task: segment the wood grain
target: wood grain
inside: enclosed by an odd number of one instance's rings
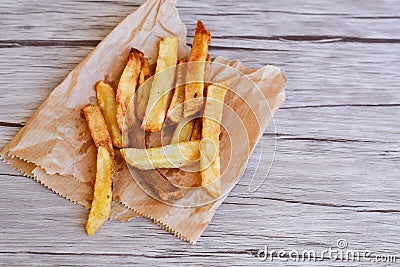
[[[397,1],[309,1],[263,0],[217,2],[180,0],[178,4],[182,19],[188,26],[189,44],[192,40],[196,19],[203,19],[213,36],[210,53],[240,60],[250,67],[258,68],[266,64],[282,66],[288,77],[287,100],[275,119],[276,129],[270,127],[253,153],[243,177],[221,207],[196,246],[190,246],[143,218],[136,218],[129,223],[109,222],[91,239],[83,232],[88,211],[69,202],[1,163],[0,174],[0,261],[1,265],[120,265],[124,264],[249,266],[266,264],[256,258],[257,251],[267,245],[273,249],[314,249],[318,251],[334,246],[338,238],[346,238],[350,249],[367,249],[400,257],[400,240],[399,231],[400,201],[398,197],[400,165],[399,133],[400,125],[400,53],[400,6]],[[14,136],[50,92],[119,21],[141,4],[141,0],[100,1],[68,0],[50,1],[5,0],[0,2],[0,143],[2,147]],[[248,193],[251,176],[260,181],[269,168],[273,150],[277,150],[271,170],[266,180],[256,192]],[[341,266],[345,263],[325,260],[323,266]],[[289,262],[290,265],[316,265],[311,262],[299,263]],[[285,262],[274,262],[272,266],[280,266]],[[349,266],[360,265],[354,261]]]
[[[348,106],[359,107],[363,109],[367,106],[392,105],[396,107],[400,106],[400,93],[398,89],[400,78],[397,73],[400,56],[397,52],[400,48],[400,44],[379,44],[337,43],[318,44],[307,42],[284,42],[268,41],[248,42],[235,41],[239,47],[253,46],[261,48],[255,51],[235,50],[230,48],[218,49],[211,47],[210,51],[211,55],[220,55],[230,58],[237,58],[249,66],[257,68],[269,63],[281,66],[290,78],[288,85],[287,100],[284,109],[303,107],[340,107],[344,109]],[[92,47],[42,47],[1,48],[0,56],[0,70],[2,74],[2,86],[0,90],[0,107],[7,106],[0,115],[0,122],[21,123],[26,121],[33,113],[44,99],[82,58],[91,51]],[[277,48],[270,51],[261,51],[262,47]],[[221,46],[228,45],[230,41],[220,40]],[[214,46],[219,44],[214,39]]]

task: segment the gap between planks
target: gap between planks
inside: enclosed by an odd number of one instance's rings
[[[359,37],[337,36],[331,36],[327,35],[317,36],[288,35],[280,36],[248,36],[245,35],[241,36],[213,36],[213,39],[228,39],[251,40],[264,40],[287,41],[319,43],[329,42],[356,43],[400,43],[400,39],[396,38],[365,38]],[[102,41],[100,40],[65,40],[56,39],[52,40],[0,40],[0,48],[20,47],[53,46],[64,46],[68,47],[85,46],[95,46]],[[188,34],[188,38],[192,38],[194,37]],[[216,48],[211,45],[211,48]]]

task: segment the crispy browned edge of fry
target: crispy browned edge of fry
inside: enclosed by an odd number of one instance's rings
[[[137,118],[141,121],[142,121],[145,114],[145,112],[150,92],[151,86],[151,84],[146,86],[147,87],[142,87],[146,82],[152,75],[152,71],[151,69],[147,58],[143,58],[142,69],[140,73],[135,100],[136,109],[135,107],[135,109]]]
[[[83,114],[87,122],[93,141],[97,148],[101,146],[106,147],[112,157],[114,157],[114,151],[112,141],[103,115],[99,106],[92,104],[88,104],[82,108]]]
[[[196,118],[194,123],[191,135],[190,141],[198,140],[201,139],[202,131],[202,118],[200,117],[198,118]]]
[[[211,41],[211,36],[209,31],[205,27],[203,23],[199,20],[198,20],[192,47],[188,60],[187,74],[186,78],[187,82],[185,86],[185,91],[184,116],[185,117],[191,116],[199,111],[203,103],[204,82],[190,81],[191,77],[193,76],[192,72],[192,68],[196,68],[196,64],[189,64],[195,62],[201,62],[197,64],[201,64],[206,62],[208,54],[208,47]],[[207,42],[206,45],[202,42]],[[205,49],[205,52],[200,50]]]
[[[99,81],[96,85],[97,102],[101,109],[104,118],[108,127],[108,130],[112,140],[113,145],[119,148],[123,147],[122,146],[122,137],[116,118],[116,107],[115,92],[113,87],[109,84],[104,81]],[[115,118],[107,117],[112,115],[110,114],[105,114],[105,113],[109,107],[110,109],[109,103],[103,103],[104,109],[102,107],[102,99],[100,90],[104,89],[102,88],[108,88],[111,90],[112,96],[112,101],[114,101],[115,110],[114,111]]]
[[[183,116],[183,104],[185,96],[185,92],[186,70],[186,62],[185,57],[179,60],[176,70],[175,81],[175,87],[173,91],[173,94],[170,105],[167,112],[167,121],[174,124],[179,123]]]
[[[145,58],[144,56],[142,63],[142,67],[139,78],[138,82],[138,86],[136,87],[140,88],[147,80],[148,79],[152,76],[152,70],[149,63],[148,58]]]
[[[140,51],[134,48],[131,48],[128,58],[127,63],[121,75],[117,90],[116,97],[117,111],[116,113],[118,125],[122,133],[124,131],[123,127],[125,122],[125,118],[127,114],[130,103],[134,98],[138,80],[140,75],[142,64],[142,60],[144,56],[143,52]],[[121,91],[121,85],[124,79],[132,80],[133,84],[128,96],[122,95],[126,93]],[[133,114],[131,119],[135,120],[136,117],[134,115],[135,114],[134,110],[129,110]],[[134,68],[134,73],[126,73],[130,71],[129,68]],[[131,64],[135,64],[135,66],[131,66]]]
[[[211,69],[211,58],[210,54],[207,54],[206,62],[205,65],[205,69],[204,90],[203,92],[205,98],[206,96],[206,92],[208,87],[211,83],[210,79]]]

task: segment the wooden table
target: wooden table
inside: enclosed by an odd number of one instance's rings
[[[109,222],[92,239],[86,236],[84,229],[87,213],[82,207],[74,205],[1,163],[0,168],[0,264],[5,265],[70,265],[75,264],[94,265],[147,264],[262,265],[270,263],[273,267],[282,264],[280,260],[261,262],[257,257],[258,249],[311,250],[319,252],[330,247],[336,248],[337,239],[347,239],[349,249],[374,251],[369,260],[379,254],[400,256],[400,146],[400,2],[395,0],[375,1],[348,0],[320,1],[261,0],[199,1],[180,0],[178,5],[182,19],[187,25],[191,43],[196,19],[203,19],[214,35],[210,53],[240,60],[254,68],[273,63],[283,68],[288,76],[287,100],[275,118],[276,134],[264,134],[263,139],[276,138],[276,157],[266,182],[254,193],[248,193],[248,174],[254,170],[256,164],[250,163],[246,174],[223,204],[197,244],[193,246],[176,238],[144,218],[137,218],[128,223]],[[68,0],[47,1],[1,0],[0,5],[0,121],[2,147],[16,134],[45,98],[76,64],[80,62],[113,27],[140,4],[143,0],[102,1]],[[347,263],[325,258],[324,263],[301,263],[310,265],[339,266]],[[286,255],[282,258],[290,265],[298,265]],[[358,262],[348,262],[352,266],[359,266]],[[261,152],[258,146],[255,157]]]

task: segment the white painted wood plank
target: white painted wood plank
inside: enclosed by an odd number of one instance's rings
[[[397,213],[357,212],[339,207],[330,207],[263,199],[252,201],[236,188],[221,207],[210,225],[196,246],[192,246],[175,238],[143,218],[138,218],[128,223],[108,222],[93,238],[88,238],[84,232],[84,227],[87,211],[64,200],[26,178],[7,177],[1,176],[1,180],[6,181],[8,186],[1,197],[3,203],[0,224],[3,225],[0,237],[8,243],[0,243],[0,255],[4,252],[10,252],[10,246],[15,254],[10,260],[31,253],[33,258],[41,254],[49,254],[66,261],[72,253],[76,257],[72,263],[82,259],[85,263],[88,257],[95,263],[107,262],[111,260],[118,262],[127,262],[125,258],[136,262],[157,261],[165,260],[166,263],[181,262],[195,262],[201,258],[208,258],[210,263],[213,262],[230,264],[234,262],[257,262],[252,253],[266,245],[275,249],[314,249],[320,251],[331,246],[334,247],[337,239],[344,238],[348,240],[351,249],[368,249],[382,253],[399,253],[399,236],[391,233],[396,233],[398,217]],[[7,197],[13,193],[18,201],[12,201]],[[28,188],[35,189],[28,194],[20,188]]]
[[[247,66],[257,68],[269,63],[281,66],[286,72],[288,79],[286,108],[303,106],[362,105],[400,104],[400,93],[398,86],[400,79],[398,72],[400,65],[400,56],[397,52],[400,48],[400,44],[333,43],[325,44],[271,41],[258,41],[252,42],[238,40],[234,46],[256,48],[267,47],[273,49],[264,51],[259,50],[253,51],[227,49],[211,49],[212,55],[219,55],[243,61]],[[25,122],[33,113],[44,99],[81,60],[91,51],[92,47],[24,47],[20,48],[0,48],[0,72],[3,85],[0,89],[0,107],[4,107],[0,115],[0,121],[16,123]],[[232,41],[221,40],[216,41],[220,46],[232,45]],[[393,112],[394,119],[398,108],[388,109]]]
[[[1,80],[3,84],[0,90],[0,106],[1,110],[0,121],[19,123],[26,122],[47,96],[92,49],[91,47],[78,48],[31,47],[29,48],[0,48],[0,66]]]
[[[250,1],[232,0],[228,3],[211,1],[187,1],[181,0],[177,2],[184,22],[193,28],[196,20],[201,19],[213,26],[214,36],[229,36],[248,35],[253,36],[318,35],[345,36],[365,38],[395,38],[398,34],[399,27],[398,23],[400,8],[396,1],[350,1],[343,0],[329,1],[305,1],[275,0],[266,2],[262,0]],[[142,0],[106,1],[73,1],[63,0],[55,1],[3,0],[0,4],[0,23],[4,30],[0,34],[0,40],[58,39],[73,40],[100,40],[119,22],[142,3]]]

